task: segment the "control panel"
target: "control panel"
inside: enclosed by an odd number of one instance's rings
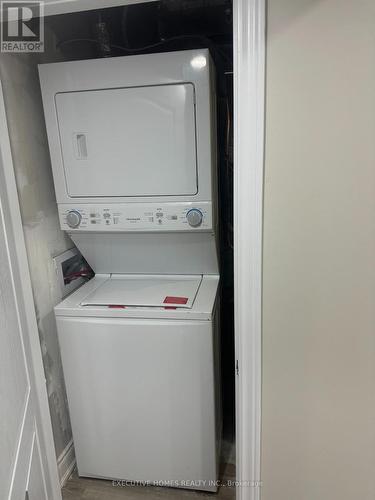
[[[170,231],[207,231],[212,230],[212,202],[188,203],[175,203],[148,204],[140,203],[106,204],[76,204],[59,204],[59,213],[61,228],[69,232],[82,231],[103,232]]]

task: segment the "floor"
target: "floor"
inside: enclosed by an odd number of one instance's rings
[[[229,441],[223,441],[220,477],[221,485],[217,494],[208,493],[172,488],[150,487],[133,486],[135,487],[112,485],[111,481],[102,480],[87,478],[79,478],[75,471],[62,490],[63,500],[158,500],[172,500],[212,498],[216,500],[235,500],[235,488],[232,484],[235,480],[235,455],[234,444]]]

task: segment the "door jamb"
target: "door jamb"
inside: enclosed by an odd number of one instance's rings
[[[265,50],[266,0],[234,0],[233,5],[234,23],[233,27],[234,33],[234,278],[235,324],[236,380],[236,461],[237,483],[236,496],[237,500],[259,500],[261,496],[261,394],[262,372],[262,250],[263,224],[263,202],[265,95]]]
[[[5,184],[6,200],[9,206],[9,218],[8,223],[12,230],[16,245],[16,254],[13,259],[18,268],[18,273],[22,280],[17,287],[17,307],[25,319],[24,324],[27,331],[27,335],[31,356],[29,360],[30,374],[34,388],[35,410],[39,418],[40,428],[39,438],[43,447],[45,463],[47,468],[45,477],[47,489],[51,500],[62,500],[51,422],[46,384],[35,309],[24,235],[17,190],[15,176],[4,98],[1,79],[0,81],[0,167],[3,172]]]

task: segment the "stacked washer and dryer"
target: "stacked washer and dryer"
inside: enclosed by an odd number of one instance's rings
[[[212,491],[217,490],[219,446],[221,430],[219,367],[217,204],[215,101],[214,68],[207,49],[48,64],[39,67],[44,108],[61,228],[67,232],[95,272],[95,277],[58,305],[55,312],[79,475],[85,476],[147,482]]]

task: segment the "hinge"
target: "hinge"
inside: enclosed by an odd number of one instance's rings
[[[239,373],[239,363],[237,359],[236,361],[236,374],[238,377]]]

